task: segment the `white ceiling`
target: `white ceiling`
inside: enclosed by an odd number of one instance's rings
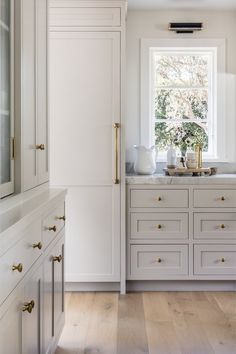
[[[236,9],[236,0],[128,0],[128,4],[129,8],[142,9]]]

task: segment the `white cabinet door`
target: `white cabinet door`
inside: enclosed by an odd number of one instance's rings
[[[66,267],[67,271],[66,280],[71,281],[120,281],[120,184],[114,185],[116,161],[115,148],[116,138],[114,123],[120,123],[120,73],[121,57],[120,48],[120,32],[64,32],[51,32],[50,37],[50,137],[51,184],[55,186],[66,186],[69,190],[67,201],[67,230],[68,236],[67,251],[69,255]],[[118,171],[120,168],[120,161],[118,161]],[[119,146],[120,133],[117,140]]]
[[[32,276],[27,283],[24,289],[24,293],[23,302],[24,311],[22,311],[22,353],[27,354],[42,354],[42,283],[43,277],[42,266]]]
[[[4,354],[22,354],[21,345],[21,341],[22,325],[21,321],[22,317],[22,299],[23,295],[21,290],[15,291],[15,296],[13,300],[8,308],[4,313],[0,314],[0,352]]]
[[[16,10],[21,13],[21,62],[21,91],[20,98],[21,102],[22,136],[22,182],[24,191],[32,188],[39,184],[46,182],[48,179],[48,150],[47,127],[47,0],[21,0],[21,9]]]

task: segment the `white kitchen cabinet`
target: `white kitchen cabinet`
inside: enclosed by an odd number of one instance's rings
[[[0,214],[0,277],[3,281],[0,293],[0,352],[6,354],[52,354],[55,350],[65,321],[64,312],[64,245],[65,241],[64,226],[64,208],[65,190],[48,190],[43,187],[39,187],[34,191],[30,191],[11,198],[7,201],[2,203]],[[47,222],[56,221],[56,228],[52,229],[52,234],[47,234],[48,240],[43,235]],[[4,204],[7,208],[4,213]],[[12,199],[16,201],[11,204]]]
[[[15,2],[15,89],[15,103],[16,125],[16,187],[17,191],[25,191],[43,183],[48,181],[48,108],[47,95],[48,91],[47,78],[47,44],[48,40],[47,11],[47,0],[20,0]]]
[[[89,1],[85,3],[78,0],[71,2],[54,1],[50,2],[49,20],[50,38],[50,161],[51,185],[56,186],[64,186],[68,189],[67,210],[67,231],[69,236],[66,251],[70,256],[66,258],[66,282],[120,282],[120,270],[121,238],[124,233],[124,217],[121,221],[122,197],[125,187],[124,172],[123,135],[123,83],[125,12],[125,1]]]

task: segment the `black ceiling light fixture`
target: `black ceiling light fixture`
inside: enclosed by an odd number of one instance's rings
[[[203,23],[185,23],[183,22],[179,23],[175,23],[171,22],[169,25],[169,29],[170,31],[174,31],[178,34],[185,33],[190,34],[195,32],[196,31],[201,31],[203,28]]]

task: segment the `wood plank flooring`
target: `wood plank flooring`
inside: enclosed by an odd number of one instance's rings
[[[57,349],[56,354],[159,354],[236,354],[236,293],[229,292],[147,292],[145,293],[131,293],[125,296],[121,296],[116,293],[66,293],[66,324]]]

